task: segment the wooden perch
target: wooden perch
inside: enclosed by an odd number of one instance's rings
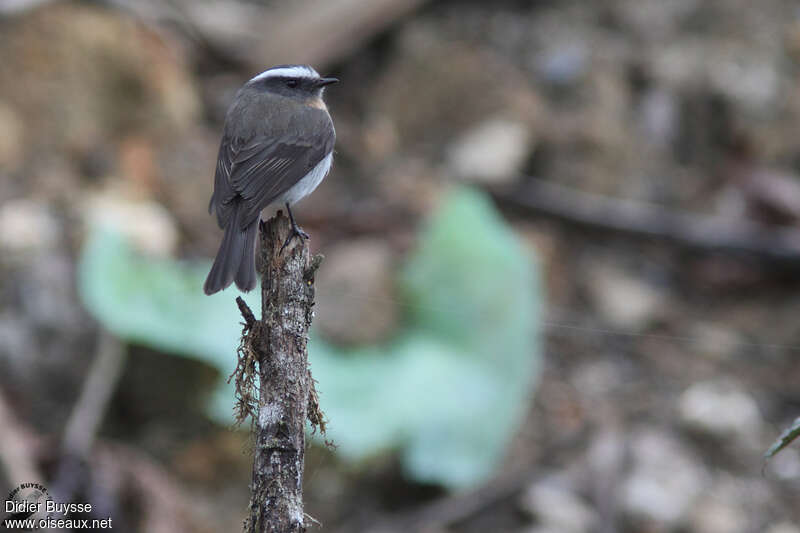
[[[241,298],[236,299],[245,321],[238,366],[235,372],[239,421],[251,414],[255,433],[255,445],[249,514],[243,529],[249,533],[276,532],[302,532],[306,530],[302,494],[305,441],[305,422],[308,418],[317,426],[323,420],[316,401],[313,380],[308,369],[307,352],[308,331],[312,321],[314,300],[314,274],[320,257],[311,258],[307,242],[296,237],[281,253],[281,247],[291,231],[290,219],[279,213],[263,225],[260,232],[262,268],[262,316],[259,322]]]
[[[635,236],[662,238],[690,248],[713,251],[750,253],[772,261],[791,263],[800,262],[800,232],[799,228],[767,226],[740,218],[694,214],[676,211],[655,205],[617,199],[605,196],[583,192],[537,179],[529,179],[521,189],[509,192],[496,190],[493,194],[497,200],[507,205],[556,217],[571,222],[595,228],[620,232]]]

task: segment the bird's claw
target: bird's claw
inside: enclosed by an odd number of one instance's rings
[[[297,225],[293,223],[289,236],[287,237],[280,250],[280,253],[283,253],[283,251],[286,247],[294,238],[299,237],[303,239],[310,239],[310,235]]]

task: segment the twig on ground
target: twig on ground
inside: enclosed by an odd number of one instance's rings
[[[123,343],[111,333],[101,328],[98,335],[98,343],[95,357],[91,365],[79,396],[67,422],[62,443],[61,457],[52,489],[53,493],[68,502],[86,479],[85,463],[89,456],[99,428],[125,366],[126,352]]]
[[[400,533],[410,531],[435,531],[444,530],[477,514],[500,501],[510,497],[519,492],[537,477],[537,467],[507,473],[474,490],[450,495],[418,508],[394,516],[367,529],[371,533]],[[354,529],[353,524],[346,524],[339,532],[343,533]]]
[[[44,483],[44,478],[36,463],[35,455],[32,450],[35,439],[33,433],[18,420],[4,397],[0,393],[0,444],[0,463],[5,471],[7,480],[13,485],[28,482]]]
[[[98,343],[96,356],[90,367],[80,395],[67,422],[63,443],[63,448],[65,452],[84,459],[88,456],[102,420],[125,365],[126,353],[122,342],[108,331],[101,329],[98,336]]]
[[[255,67],[268,63],[278,62],[289,56],[299,61],[324,68],[341,61],[357,50],[369,39],[423,5],[428,0],[372,0],[368,3],[361,0],[329,0],[325,2],[307,1],[286,3],[284,8],[270,18],[269,31],[262,32],[258,46],[249,52],[250,63]]]
[[[694,214],[676,211],[655,205],[623,200],[580,191],[541,180],[530,178],[521,189],[510,191],[493,190],[494,197],[502,203],[529,211],[543,214],[586,226],[625,233],[633,236],[662,238],[690,248],[711,251],[750,253],[771,261],[793,263],[800,262],[800,229],[789,227],[770,227],[740,218]]]
[[[254,71],[259,71],[271,64],[290,62],[311,64],[318,68],[326,68],[345,59],[371,38],[395,24],[429,0],[330,0],[323,2],[312,0],[279,3],[274,6],[265,6],[258,3],[227,0],[216,2],[197,2],[190,0],[105,0],[109,5],[129,11],[151,25],[157,22],[177,28],[192,41],[200,43],[215,56],[235,65],[246,65]]]

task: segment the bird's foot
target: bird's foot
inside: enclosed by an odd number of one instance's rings
[[[281,248],[280,252],[281,254],[286,247],[293,239],[298,237],[304,239],[309,239],[310,237],[308,233],[307,233],[301,228],[292,220],[292,226],[291,231],[289,235],[286,239]]]

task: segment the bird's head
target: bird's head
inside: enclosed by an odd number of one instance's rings
[[[314,69],[307,65],[279,65],[265,71],[249,80],[246,85],[260,92],[266,92],[302,101],[311,104],[317,101],[321,102],[322,95],[326,86],[338,82],[338,78],[323,77]]]

